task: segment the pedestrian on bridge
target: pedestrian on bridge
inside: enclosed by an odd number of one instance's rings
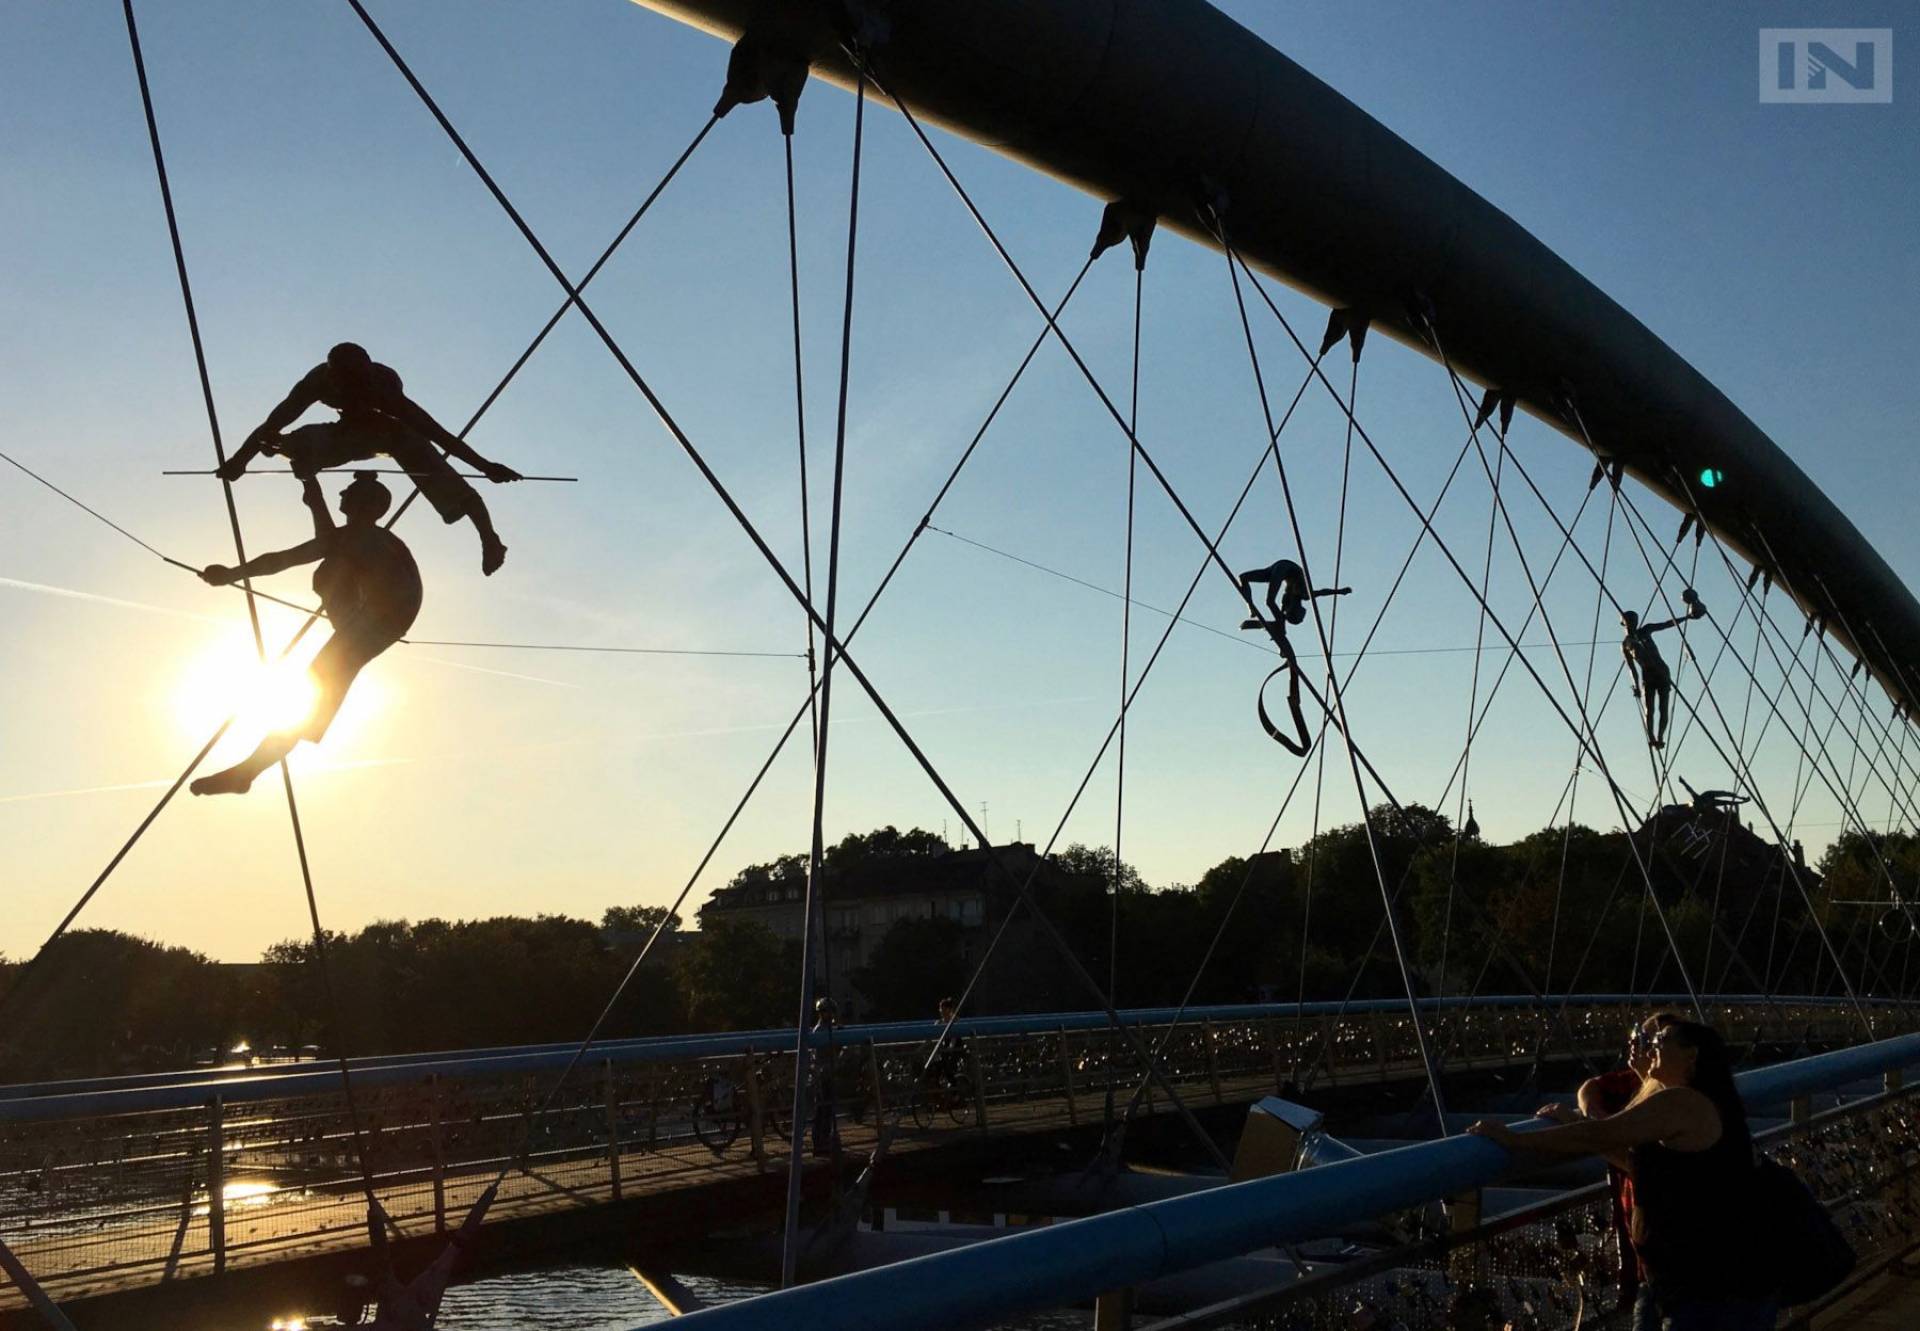
[[[1516,1151],[1557,1156],[1601,1155],[1624,1168],[1634,1186],[1630,1234],[1644,1277],[1634,1307],[1633,1331],[1772,1331],[1777,1307],[1771,1275],[1752,1260],[1759,1239],[1751,1205],[1756,1192],[1752,1141],[1724,1040],[1708,1026],[1680,1019],[1650,1033],[1650,1056],[1640,1089],[1624,1110],[1601,1119],[1575,1121],[1521,1134],[1496,1121],[1483,1120],[1468,1130]]]

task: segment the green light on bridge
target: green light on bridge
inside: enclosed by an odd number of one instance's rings
[[[1698,476],[1699,481],[1703,488],[1712,489],[1720,485],[1725,478],[1724,472],[1716,468],[1709,467],[1701,470]]]

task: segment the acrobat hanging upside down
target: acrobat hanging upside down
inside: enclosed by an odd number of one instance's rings
[[[316,685],[317,699],[310,716],[297,726],[268,735],[248,758],[221,772],[194,780],[189,790],[195,795],[246,793],[257,776],[288,753],[302,739],[318,742],[324,735],[360,670],[402,637],[416,619],[424,597],[419,570],[406,544],[378,523],[392,503],[392,493],[371,473],[359,473],[340,495],[339,504],[346,525],[336,527],[315,477],[303,476],[303,497],[314,518],[315,538],[291,549],[259,555],[237,567],[210,565],[199,576],[218,587],[318,561],[312,583],[334,632],[308,666]]]
[[[1300,702],[1300,686],[1297,659],[1286,634],[1287,627],[1305,622],[1308,602],[1315,598],[1350,594],[1351,588],[1310,589],[1303,568],[1291,560],[1281,559],[1266,567],[1241,573],[1237,579],[1239,590],[1250,608],[1254,608],[1253,583],[1266,583],[1265,603],[1271,617],[1263,619],[1257,613],[1243,622],[1241,628],[1266,630],[1284,661],[1263,683],[1258,701],[1258,716],[1270,737],[1297,756],[1305,756],[1311,744]],[[1295,732],[1291,738],[1272,722],[1265,706],[1265,687],[1277,674],[1288,673],[1288,705]]]

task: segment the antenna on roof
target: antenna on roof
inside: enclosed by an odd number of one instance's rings
[[[990,825],[988,821],[988,803],[985,799],[981,801],[980,808],[982,834],[987,846],[991,847]]]

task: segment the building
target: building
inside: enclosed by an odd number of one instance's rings
[[[814,958],[838,1007],[857,1017],[860,997],[852,976],[868,965],[886,933],[902,920],[944,918],[962,926],[966,961],[975,963],[1020,897],[1008,874],[1028,883],[1043,909],[1067,895],[1105,895],[1105,881],[1069,872],[1038,854],[1031,843],[1018,842],[992,848],[943,849],[932,853],[868,855],[825,872],[822,898],[823,927]],[[803,936],[806,860],[795,855],[770,866],[774,871],[717,889],[698,913],[703,925],[720,918],[761,923],[780,938],[798,941]],[[1015,1010],[1021,1002],[1070,1002],[1057,965],[995,965],[984,977],[974,1010]],[[1007,928],[996,955],[1012,963],[1039,950],[1053,951],[1027,912],[1023,909]],[[995,867],[995,856],[1009,873]]]

